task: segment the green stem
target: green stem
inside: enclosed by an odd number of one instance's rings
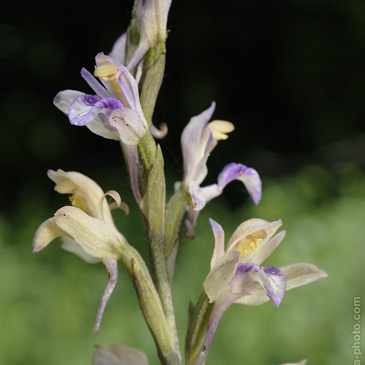
[[[179,240],[179,234],[183,218],[186,212],[187,203],[189,198],[188,194],[181,184],[174,194],[170,199],[166,209],[165,230],[165,253],[168,269],[170,280],[172,282]]]
[[[175,365],[181,364],[181,357],[180,352],[176,350],[175,343],[171,337],[171,333],[163,308],[160,298],[157,292],[144,261],[137,251],[133,247],[126,243],[123,247],[120,253],[120,258],[130,277],[134,285],[139,302],[140,307],[148,326],[155,341],[162,364]]]
[[[159,295],[161,299],[162,305],[174,344],[175,348],[179,350],[179,344],[176,327],[175,320],[171,287],[165,255],[165,182],[163,156],[160,148],[158,145],[157,150],[156,158],[152,167],[149,172],[146,192],[141,202],[140,207],[144,217],[145,229],[147,237],[152,269],[152,275]]]
[[[195,307],[190,308],[189,315],[189,320],[188,329],[186,335],[185,351],[186,365],[195,365],[202,354],[202,351],[209,350],[204,348],[204,344],[206,340],[206,335],[208,327],[209,327],[211,314],[213,309],[214,303],[209,303],[209,299],[204,291],[203,291],[199,298],[197,303]]]

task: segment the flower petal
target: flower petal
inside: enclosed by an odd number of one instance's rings
[[[69,115],[70,123],[79,126],[83,126],[88,124],[95,119],[98,115],[104,115],[107,117],[115,110],[123,107],[122,103],[118,100],[112,98],[102,99],[96,95],[85,95],[80,96],[73,101],[70,106]]]
[[[245,186],[251,198],[255,205],[258,205],[261,199],[262,191],[262,184],[261,180],[257,171],[242,164],[236,163],[231,163],[226,165],[218,177],[218,186],[222,191],[226,185],[234,180],[238,180],[242,182]]]
[[[326,277],[328,276],[326,272],[320,269],[316,266],[311,264],[305,263],[298,263],[282,267],[281,269],[285,275],[287,279],[287,290],[293,289],[310,283]]]
[[[215,245],[212,258],[210,264],[211,270],[213,269],[217,262],[224,254],[224,231],[220,224],[219,224],[215,221],[213,219],[209,218],[210,224],[212,228],[215,240]]]
[[[135,145],[139,144],[139,143],[146,133],[147,129],[144,122],[136,111],[126,108],[121,108],[113,111],[108,120],[107,124],[107,128],[113,132],[124,144],[131,145]]]
[[[78,243],[71,238],[67,237],[68,236],[65,236],[61,237],[62,244],[61,246],[64,250],[74,254],[78,256],[83,260],[86,262],[91,264],[100,262],[100,259],[94,257],[86,253]]]
[[[286,278],[286,290],[290,290],[310,283],[319,280],[319,279],[327,277],[327,273],[314,265],[305,263],[301,263],[299,264],[295,264],[283,267],[280,268],[284,274]],[[263,289],[259,288],[256,292],[249,296],[241,298],[238,303],[246,305],[251,305],[256,306],[265,303],[268,299]]]
[[[261,269],[258,265],[251,263],[242,263],[238,264],[231,282],[231,293],[242,296],[250,295],[257,290],[256,282],[260,284],[264,289],[267,295],[272,301],[278,307],[284,296],[286,287],[286,282],[284,274],[280,269],[274,266],[265,266]]]
[[[81,209],[69,206],[65,206],[56,212],[54,217],[56,225],[65,232],[77,242],[87,254],[100,259],[109,258],[118,259],[120,255],[117,251],[123,246],[124,237],[115,230],[113,230],[102,221],[100,219],[91,217]]]
[[[61,194],[72,194],[71,200],[73,205],[83,210],[91,216],[105,221],[110,227],[114,227],[113,219],[106,201],[104,193],[100,186],[96,182],[85,175],[81,174],[82,173],[72,171],[66,172],[60,169],[56,171],[52,170],[48,170],[48,177],[57,184],[55,186],[55,191]]]
[[[33,253],[39,252],[41,250],[45,247],[52,241],[57,238],[65,235],[65,232],[60,228],[57,225],[53,217],[47,220],[40,225],[35,234],[33,241]]]
[[[203,136],[204,129],[210,120],[215,108],[215,103],[212,102],[211,106],[200,114],[192,118],[191,119],[184,129],[181,138],[181,142],[184,165],[184,176],[188,182],[194,181],[199,185],[203,181],[207,174],[206,160],[207,160],[210,150],[211,149],[206,147],[209,142],[202,145],[201,141]],[[212,136],[211,139],[211,143],[212,143]]]
[[[110,96],[108,92],[97,80],[89,71],[84,68],[82,68],[81,73],[81,75],[94,92],[102,99],[105,98],[110,98]]]
[[[259,252],[251,258],[253,259],[250,261],[256,264],[259,265],[264,262],[279,245],[283,240],[285,237],[286,233],[285,231],[281,231],[272,238],[272,239],[268,240],[266,239],[263,243],[259,244]]]
[[[60,110],[64,113],[68,115],[70,107],[70,106],[75,99],[85,94],[81,92],[72,90],[66,90],[58,93],[55,97],[53,101],[54,105]]]
[[[227,250],[234,248],[241,241],[246,237],[251,235],[259,231],[265,231],[265,236],[258,244],[258,253],[253,252],[241,259],[241,262],[245,262],[244,263],[253,261],[257,255],[259,255],[261,250],[267,243],[282,224],[281,220],[270,222],[262,219],[254,218],[246,221],[239,225],[231,237],[227,245]],[[264,251],[261,257],[267,258]]]
[[[116,41],[113,46],[112,50],[109,55],[112,58],[118,62],[122,64],[124,64],[126,48],[127,33],[125,31]]]
[[[210,302],[213,302],[219,298],[222,293],[226,290],[235,271],[239,256],[239,252],[236,250],[232,250],[227,253],[216,262],[214,268],[211,270],[203,284],[205,292],[209,298]]]

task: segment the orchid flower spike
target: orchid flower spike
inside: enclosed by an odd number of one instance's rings
[[[326,273],[313,265],[301,263],[279,268],[275,266],[260,266],[282,241],[285,236],[285,231],[275,234],[278,229],[282,224],[281,220],[270,222],[260,219],[251,219],[242,223],[233,234],[225,249],[224,240],[224,231],[218,223],[210,218],[210,223],[214,234],[215,244],[210,266],[210,272],[204,282],[204,290],[213,306],[204,340],[201,348],[200,359],[196,364],[201,364],[210,347],[219,323],[225,311],[231,304],[236,303],[251,305],[260,305],[270,300],[278,307],[283,299],[286,290],[292,289],[326,277]]]
[[[208,173],[207,164],[207,160],[211,152],[216,146],[219,140],[227,140],[228,134],[234,130],[234,125],[228,121],[216,120],[208,123],[211,118],[215,108],[214,101],[209,108],[200,114],[192,118],[183,131],[181,138],[182,151],[184,164],[184,177],[183,184],[190,194],[192,200],[188,218],[185,223],[188,236],[193,236],[193,230],[200,210],[211,200],[221,195],[226,185],[235,180],[241,181],[246,188],[253,202],[257,205],[261,201],[262,187],[261,180],[256,170],[239,163],[231,163],[225,166],[219,175],[217,184],[213,184],[205,187],[200,186],[204,180]]]
[[[94,181],[81,173],[49,170],[48,177],[56,183],[55,190],[61,194],[71,194],[70,199],[72,206],[65,206],[56,211],[55,215],[42,223],[36,232],[33,242],[33,252],[38,252],[44,248],[53,240],[60,237],[62,242],[62,248],[77,255],[89,263],[103,262],[109,274],[109,281],[99,306],[93,332],[98,332],[105,308],[116,286],[118,279],[117,261],[120,256],[120,252],[126,243],[126,238],[116,229],[111,213],[111,209],[106,200],[107,194],[115,200],[117,206],[128,212],[128,207],[121,202],[119,194],[115,191],[104,192]]]

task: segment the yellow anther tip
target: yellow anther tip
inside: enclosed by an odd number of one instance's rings
[[[208,126],[212,133],[215,140],[226,140],[228,137],[227,133],[233,132],[235,128],[234,126],[231,122],[220,120],[214,120],[208,124]]]
[[[99,65],[94,71],[94,75],[106,81],[110,81],[114,79],[115,79],[116,75],[118,71],[118,67],[115,64],[111,63],[106,63]]]

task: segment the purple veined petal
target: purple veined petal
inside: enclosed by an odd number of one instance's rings
[[[278,308],[284,296],[286,288],[286,282],[284,273],[278,268],[274,266],[265,266],[261,269],[258,265],[251,263],[241,263],[238,264],[234,275],[231,281],[231,292],[240,297],[253,294],[260,287],[256,284],[260,284],[264,289],[267,295]]]
[[[126,69],[120,75],[118,79],[118,83],[122,91],[125,101],[126,107],[137,111],[137,100],[139,104],[139,98],[138,93],[137,91],[137,95],[133,92],[134,87],[133,86],[136,82],[133,77],[129,73]]]
[[[72,90],[66,90],[59,92],[55,97],[53,101],[54,105],[60,110],[64,113],[68,115],[70,106],[73,101],[77,98],[85,94],[81,92]]]
[[[213,233],[215,240],[215,245],[210,265],[211,271],[215,265],[220,258],[223,257],[224,253],[224,231],[220,224],[219,224],[215,221],[213,219],[209,218],[210,224],[213,231]]]
[[[226,165],[218,177],[218,185],[222,190],[226,185],[234,180],[238,180],[242,182],[245,186],[251,198],[255,205],[258,205],[261,199],[262,191],[262,183],[258,173],[254,169],[238,163],[231,163]]]
[[[100,114],[109,115],[115,110],[123,107],[120,101],[112,98],[104,99],[100,99],[100,97],[96,95],[87,95],[85,94],[75,99],[70,106],[69,115],[70,123],[79,126],[83,126],[88,124]]]
[[[286,279],[284,274],[278,267],[267,265],[262,268],[266,275],[267,283],[264,283],[263,286],[268,296],[278,308],[284,296],[286,289]]]
[[[81,73],[81,75],[94,92],[101,98],[110,98],[110,96],[108,92],[97,80],[89,71],[84,68],[82,68]]]

